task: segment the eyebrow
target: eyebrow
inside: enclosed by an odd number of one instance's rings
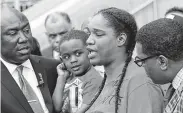
[[[60,34],[64,34],[68,32],[69,31],[61,31],[63,32],[54,33],[50,33],[46,32],[47,35],[51,35]]]
[[[15,25],[11,25],[6,27],[5,30],[12,30],[19,29],[20,26],[21,29],[29,25],[29,22],[24,23],[26,24],[17,25],[19,26]]]
[[[83,49],[77,49],[77,48],[73,51],[75,52],[79,51],[83,51]]]
[[[104,32],[104,31],[99,29],[93,28],[93,31],[96,32]]]
[[[76,48],[76,49],[71,52],[74,53],[79,51],[82,52],[85,50],[81,49]],[[68,53],[63,53],[60,55],[68,55]]]

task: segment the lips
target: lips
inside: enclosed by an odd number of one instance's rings
[[[77,66],[73,66],[71,69],[74,71],[78,71],[80,69],[80,65],[75,65]]]
[[[92,49],[88,47],[87,48],[88,52],[89,50],[89,55],[88,56],[90,59],[96,56],[97,53],[96,50]]]
[[[26,46],[22,47],[21,46],[18,50],[19,53],[24,54],[28,54],[30,50],[30,47]]]

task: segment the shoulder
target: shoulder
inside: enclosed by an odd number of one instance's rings
[[[90,72],[86,75],[83,76],[83,83],[82,88],[86,88],[90,87],[93,88],[97,88],[101,85],[103,78],[100,74],[96,69],[92,67],[90,70]]]
[[[32,55],[29,57],[33,60],[37,60],[39,63],[40,61],[40,63],[43,67],[50,68],[54,67],[55,68],[60,62],[60,61],[52,58],[48,58],[43,56]]]
[[[51,46],[48,46],[48,47],[44,49],[41,51],[42,55],[48,57],[52,57],[52,51],[53,51]]]
[[[53,47],[49,46],[48,47],[43,49],[42,52],[46,52],[45,53],[53,49],[51,48]]]
[[[102,83],[100,82],[104,79],[103,78],[99,72],[93,67],[91,67],[90,71],[88,73],[84,78],[85,78],[85,81],[92,81],[93,84],[98,83]]]
[[[128,88],[129,96],[132,93],[138,92],[138,90],[142,90],[150,93],[156,92],[157,93],[162,93],[162,91],[161,87],[157,84],[153,83],[153,82],[149,76],[148,78],[148,76],[145,72],[144,68],[143,68],[136,66],[134,63],[129,66],[129,71],[128,69],[127,74],[130,74],[126,76],[130,77],[129,78],[128,86],[129,90]],[[130,70],[133,69],[133,71]]]

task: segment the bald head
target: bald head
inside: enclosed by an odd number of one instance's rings
[[[60,26],[60,28],[65,27],[66,29],[70,29],[71,27],[71,21],[68,15],[68,14],[61,12],[55,12],[50,14],[46,17],[45,22],[45,26],[47,31],[49,31],[51,30],[48,28],[52,27],[50,28],[54,27],[53,28],[56,26]]]
[[[45,20],[45,24],[46,32],[48,33],[46,33],[49,39],[49,41],[52,46],[53,50],[58,51],[59,51],[58,46],[60,39],[62,39],[63,35],[72,29],[72,27],[70,19],[68,15],[68,14],[61,12],[57,12],[53,13],[47,16]]]
[[[25,15],[22,14],[22,13],[15,9],[10,7],[7,5],[3,4],[2,6],[1,4],[1,16],[2,14],[0,22],[1,24],[0,25],[2,26],[8,22],[12,23],[13,24],[16,20],[23,21],[27,21],[28,23],[28,20]],[[8,19],[10,18],[15,18],[13,19]]]

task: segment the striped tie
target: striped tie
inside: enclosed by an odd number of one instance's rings
[[[31,107],[34,112],[35,113],[44,113],[44,110],[43,110],[41,105],[39,101],[37,96],[36,95],[34,91],[27,81],[24,77],[22,73],[23,69],[23,66],[21,65],[16,68],[19,76],[19,79],[20,87],[27,100]]]

